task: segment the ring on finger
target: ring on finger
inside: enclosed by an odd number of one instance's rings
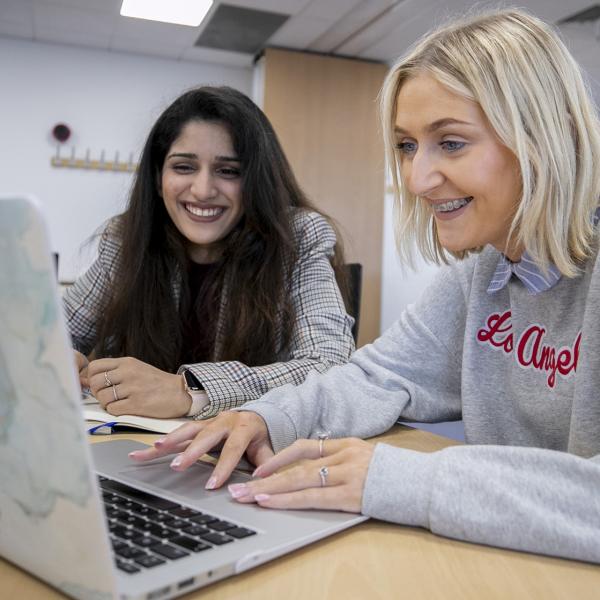
[[[319,474],[321,482],[321,487],[325,487],[327,484],[327,480],[329,473],[328,467],[326,466],[322,466],[319,470]]]
[[[118,401],[119,399],[119,398],[116,387],[117,387],[116,385],[112,384],[112,388],[114,399],[114,401]]]
[[[328,439],[329,437],[329,432],[322,432],[318,434],[319,444],[319,458],[323,458],[324,452],[324,441]]]
[[[106,385],[105,387],[109,387],[113,386],[113,384],[108,375],[108,373],[106,370],[104,373],[104,377]]]

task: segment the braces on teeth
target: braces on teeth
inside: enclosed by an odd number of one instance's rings
[[[467,198],[459,199],[449,201],[445,203],[439,205],[434,208],[438,212],[447,212],[451,211],[456,210],[467,204],[471,201],[472,197]]]

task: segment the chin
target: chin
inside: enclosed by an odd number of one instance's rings
[[[473,248],[472,244],[467,244],[463,242],[459,242],[455,240],[445,240],[440,237],[439,241],[441,245],[446,251],[455,253],[459,253],[467,251]]]

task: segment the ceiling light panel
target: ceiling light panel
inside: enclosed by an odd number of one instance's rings
[[[164,0],[123,0],[120,14],[124,16],[162,22],[195,27],[199,26],[213,4],[213,0],[168,0],[168,3]]]

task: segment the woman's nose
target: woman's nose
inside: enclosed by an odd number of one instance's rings
[[[195,198],[199,200],[204,200],[214,198],[217,194],[214,179],[211,173],[207,170],[200,170],[194,178],[191,187],[191,191]]]
[[[407,165],[403,177],[411,194],[418,196],[426,196],[441,185],[446,180],[436,159],[429,152],[418,150]]]

